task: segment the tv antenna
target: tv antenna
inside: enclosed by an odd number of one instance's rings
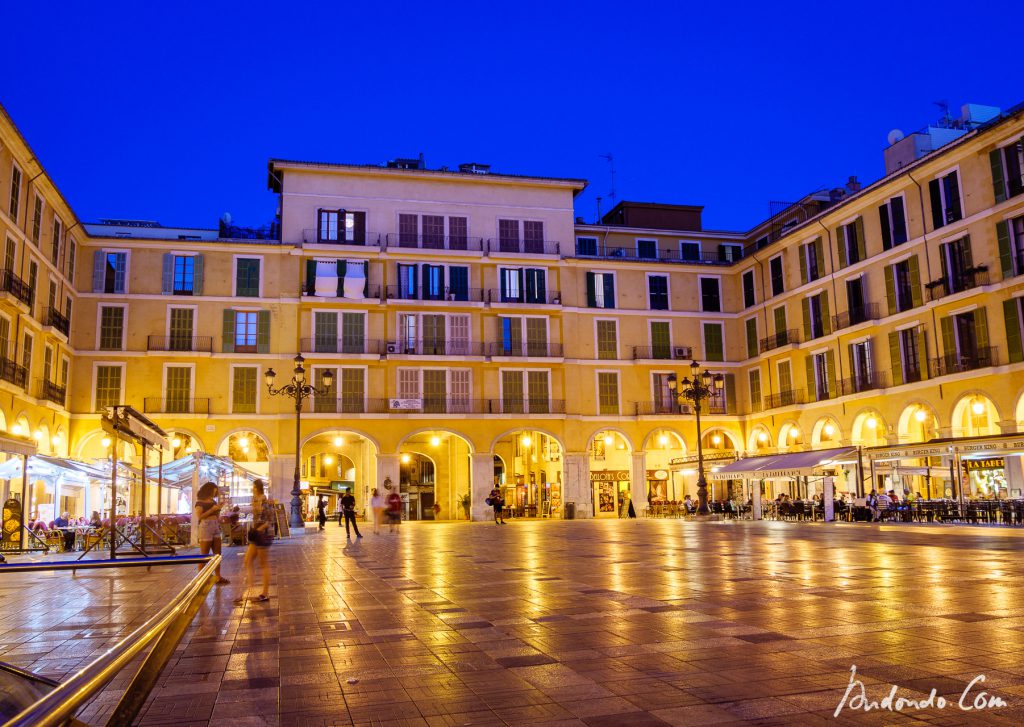
[[[608,198],[613,208],[617,198],[615,184],[615,174],[614,159],[612,153],[598,155],[607,161],[609,166],[610,182],[610,190],[608,194]]]

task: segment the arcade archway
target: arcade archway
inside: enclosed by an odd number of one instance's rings
[[[561,443],[554,437],[543,431],[531,429],[523,429],[505,433],[493,442],[492,449],[495,456],[495,481],[502,490],[506,505],[517,517],[545,517],[561,512],[564,503],[563,480],[563,449]]]
[[[337,429],[318,432],[306,439],[301,448],[300,481],[303,508],[309,518],[315,517],[317,498],[323,495],[326,499],[329,518],[338,511],[340,499],[345,493],[351,493],[356,499],[356,510],[363,510],[368,506],[373,486],[377,479],[377,448],[374,442],[362,434],[353,431]],[[249,464],[241,463],[248,468]]]
[[[463,500],[471,492],[471,446],[468,439],[454,432],[440,429],[432,429],[415,432],[407,436],[399,445],[400,493],[402,497],[405,518],[413,520],[456,519],[464,515]]]
[[[630,501],[635,498],[632,488],[636,486],[645,487],[647,483],[633,483],[632,460],[632,444],[623,432],[613,429],[604,429],[597,432],[592,436],[588,445],[589,457],[589,469],[592,488],[595,517],[613,517],[625,515],[628,511]]]

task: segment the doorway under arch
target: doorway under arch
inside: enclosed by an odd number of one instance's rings
[[[495,485],[501,489],[507,508],[517,517],[546,517],[561,512],[564,502],[563,479],[563,449],[559,440],[549,433],[533,429],[521,429],[504,433],[493,442],[492,447],[496,460],[502,462],[502,479],[495,478]]]
[[[462,499],[471,492],[471,455],[473,450],[469,439],[456,432],[442,429],[425,429],[408,434],[398,446],[400,470],[406,464],[415,464],[423,468],[417,473],[421,478],[418,485],[401,490],[405,518],[452,520],[462,517],[464,513]],[[428,460],[432,466],[432,470],[425,465]],[[432,480],[427,481],[428,470]]]

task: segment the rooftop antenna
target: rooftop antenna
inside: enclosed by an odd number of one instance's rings
[[[596,199],[597,213],[597,218],[595,223],[600,223],[602,218],[601,213],[601,207],[602,197],[597,195]]]
[[[610,151],[609,153],[600,155],[600,158],[606,159],[609,165],[610,183],[610,189],[608,197],[613,207],[617,198],[615,184],[615,174],[614,159],[612,154]]]
[[[940,120],[941,128],[950,128],[952,119],[949,114],[949,104],[948,100],[940,100],[933,103],[939,107],[942,111],[942,116]]]

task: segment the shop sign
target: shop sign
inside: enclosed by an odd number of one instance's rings
[[[1009,440],[969,441],[954,445],[954,451],[963,454],[978,452],[1005,451],[1018,452],[1024,452],[1024,439],[1013,439]]]
[[[629,472],[625,470],[619,471],[613,471],[605,470],[601,471],[590,471],[590,482],[605,482],[626,481],[630,480]]]
[[[941,445],[929,445],[913,446],[888,450],[868,451],[865,453],[870,460],[895,460],[909,458],[936,457],[950,454],[950,444],[943,444]]]
[[[393,410],[417,410],[422,408],[422,399],[400,398],[393,398],[389,400],[389,408]]]
[[[669,474],[667,470],[659,469],[657,470],[646,470],[646,476],[648,480],[664,480],[668,479]]]
[[[968,471],[1003,469],[1005,465],[1004,458],[999,457],[997,458],[991,458],[976,460],[963,460],[964,467]]]

